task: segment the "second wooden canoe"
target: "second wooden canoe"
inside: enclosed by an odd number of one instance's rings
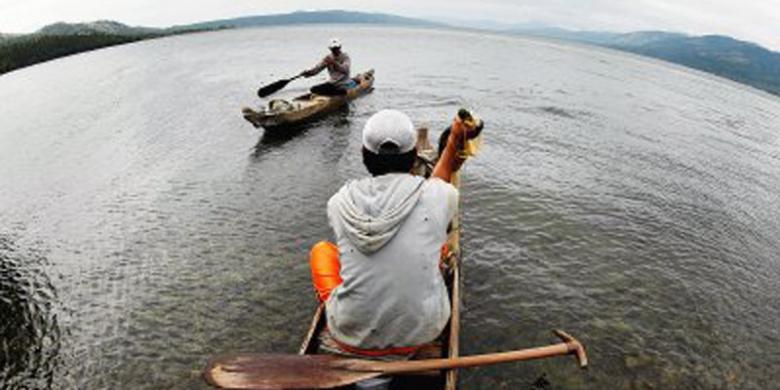
[[[353,78],[358,86],[348,89],[346,96],[323,96],[310,93],[297,97],[290,101],[278,99],[272,100],[264,107],[258,110],[247,107],[242,109],[243,117],[256,128],[263,128],[268,131],[283,131],[316,120],[336,111],[345,106],[351,101],[372,91],[374,80],[374,70],[371,69]]]

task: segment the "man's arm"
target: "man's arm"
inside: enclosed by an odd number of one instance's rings
[[[300,73],[300,75],[301,75],[308,78],[317,75],[325,69],[327,65],[326,61],[327,57],[324,59],[312,68],[308,70],[306,70]]]
[[[452,174],[460,169],[465,159],[459,156],[459,152],[463,149],[467,130],[462,121],[455,119],[450,128],[450,133],[446,145],[443,149],[435,166],[432,173],[432,177],[438,177],[446,182],[450,183],[452,178]]]

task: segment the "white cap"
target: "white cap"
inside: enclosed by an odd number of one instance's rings
[[[368,150],[376,154],[399,154],[406,153],[414,149],[416,142],[416,134],[412,122],[408,116],[401,111],[385,109],[378,112],[370,117],[363,128],[363,146]]]
[[[340,40],[336,38],[332,38],[329,43],[328,48],[332,49],[335,48],[341,48],[341,44]]]

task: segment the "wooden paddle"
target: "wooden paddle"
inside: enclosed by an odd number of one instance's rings
[[[555,356],[575,354],[581,368],[586,368],[588,361],[584,348],[581,343],[563,331],[557,330],[553,332],[564,342],[547,346],[507,352],[452,358],[411,361],[385,362],[344,358],[331,355],[248,354],[237,354],[221,356],[211,359],[203,373],[205,381],[215,387],[233,389],[277,390],[286,389],[323,389],[348,385],[362,380],[380,376],[435,370],[473,367],[515,361],[537,359]]]
[[[260,98],[263,98],[272,94],[280,90],[286,86],[290,82],[304,76],[301,74],[287,79],[282,79],[258,89],[257,93]]]

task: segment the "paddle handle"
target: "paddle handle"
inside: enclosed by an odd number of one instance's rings
[[[432,370],[453,369],[489,365],[515,361],[530,360],[564,355],[575,354],[581,368],[585,368],[588,363],[584,348],[580,342],[562,331],[556,331],[554,333],[566,341],[557,344],[515,351],[461,357],[415,361],[387,362],[357,361],[350,362],[347,368],[353,370],[382,372],[384,374],[397,374]]]

